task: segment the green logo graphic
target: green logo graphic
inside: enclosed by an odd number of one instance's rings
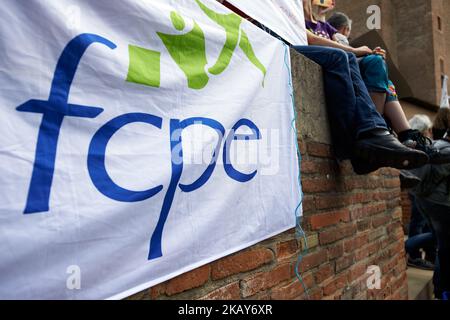
[[[206,71],[206,65],[209,63],[206,55],[206,41],[204,33],[200,26],[194,20],[194,25],[191,31],[184,34],[175,35],[156,32],[164,44],[171,57],[186,76],[189,88],[198,90],[204,88],[207,84],[209,80],[209,74],[218,75],[224,72],[229,65],[235,51],[238,46],[244,53],[251,63],[262,72],[264,79],[266,74],[266,68],[258,59],[252,47],[249,39],[247,35],[241,28],[242,18],[233,13],[229,14],[220,14],[210,9],[198,0],[194,0],[205,14],[213,21],[223,28],[226,33],[226,41],[215,64]],[[152,50],[130,45],[129,50],[130,62],[127,81],[153,87],[160,87],[160,53]],[[186,26],[185,21],[181,15],[173,11],[170,16],[173,27],[179,31],[183,31]]]

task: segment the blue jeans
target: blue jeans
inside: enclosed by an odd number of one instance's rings
[[[435,294],[437,298],[441,298],[444,292],[450,292],[450,205],[447,206],[436,204],[420,197],[416,197],[416,204],[421,213],[429,219],[433,232],[436,236],[438,251],[438,257],[434,276]]]
[[[322,66],[324,78],[325,94],[332,136],[334,144],[336,156],[341,159],[347,159],[351,157],[353,145],[360,134],[378,128],[387,129],[386,123],[382,116],[378,113],[374,104],[363,81],[355,55],[339,49],[319,46],[295,46],[294,49],[313,61]]]
[[[420,249],[424,249],[427,255],[431,255],[435,260],[436,256],[433,252],[435,249],[435,242],[433,233],[429,232],[427,233],[422,233],[408,238],[408,239],[405,243],[405,249],[411,259],[421,259],[421,254]],[[428,259],[428,261],[435,262],[432,260]]]

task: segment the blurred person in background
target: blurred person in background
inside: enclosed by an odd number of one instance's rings
[[[433,233],[437,241],[437,256],[433,282],[435,289],[435,296],[439,299],[447,299],[450,291],[450,164],[435,165],[430,164],[413,171],[421,180],[420,184],[412,190],[415,198],[415,203],[420,213],[427,218]],[[443,138],[435,141],[433,144],[442,154],[450,154],[450,126],[448,126]]]
[[[436,252],[436,240],[431,228],[426,217],[421,214],[416,205],[414,195],[410,191],[409,196],[411,203],[411,216],[408,231],[408,239],[405,243],[405,248],[408,255],[408,266],[425,270],[435,270]],[[409,122],[412,129],[421,132],[422,135],[428,138],[432,138],[432,123],[429,117],[425,115],[415,115]],[[403,188],[410,188],[418,185],[421,181],[417,176],[406,170],[402,170],[400,176]],[[423,258],[421,250],[425,251],[425,258]]]

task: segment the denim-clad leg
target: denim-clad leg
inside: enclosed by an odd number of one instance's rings
[[[430,252],[430,250],[432,250],[434,243],[434,237],[433,233],[429,232],[430,233],[426,233],[418,234],[412,237],[409,237],[407,241],[405,243],[405,249],[406,251],[409,255],[411,259],[418,259],[422,258],[421,254],[420,249],[424,249],[426,252]]]
[[[293,48],[300,53],[322,66],[323,70],[325,91],[328,113],[330,118],[330,125],[337,156],[343,159],[348,158],[351,154],[353,145],[359,134],[377,128],[387,129],[386,123],[380,114],[376,111],[376,107],[373,103],[361,77],[359,67],[355,56],[342,50],[332,48],[316,46],[297,46]]]

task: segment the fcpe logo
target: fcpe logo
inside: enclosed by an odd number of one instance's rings
[[[226,33],[226,41],[215,64],[206,71],[206,66],[208,63],[206,53],[206,39],[203,31],[195,20],[192,30],[186,33],[178,34],[166,34],[158,32],[157,34],[164,44],[171,57],[186,76],[189,88],[194,89],[201,89],[205,87],[209,81],[209,77],[208,73],[212,75],[218,75],[225,71],[229,64],[237,47],[241,49],[252,64],[261,71],[265,78],[266,73],[266,69],[256,56],[249,39],[245,31],[241,29],[242,18],[234,13],[226,14],[220,14],[210,9],[198,0],[194,0],[205,14],[213,21],[224,29]],[[127,81],[154,87],[160,87],[160,53],[152,50],[130,45],[129,47],[130,63],[129,71]],[[185,19],[175,11],[171,11],[171,22],[175,29],[180,32],[186,28]]]
[[[226,137],[223,125],[214,119],[195,117],[183,120],[170,118],[171,177],[164,199],[157,224],[151,237],[148,259],[154,259],[162,256],[162,233],[172,205],[176,191],[193,192],[201,188],[210,178],[215,170],[217,156],[223,144],[223,157],[224,169],[229,178],[241,183],[245,183],[253,179],[257,173],[256,169],[251,174],[240,172],[230,162],[230,145],[237,140],[258,140],[262,137],[259,129],[250,119],[239,119]],[[117,46],[106,38],[93,34],[80,34],[68,43],[59,57],[55,70],[48,100],[38,100],[32,99],[17,107],[17,111],[43,114],[39,130],[34,163],[24,214],[34,214],[50,211],[49,202],[54,172],[58,140],[65,116],[94,119],[104,111],[103,107],[68,104],[71,86],[79,64],[87,49],[93,44],[100,44],[114,50]],[[206,72],[205,67],[207,63],[204,33],[195,22],[193,31],[178,35],[158,34],[171,56],[186,76],[189,88],[199,90],[205,87],[209,80],[209,74],[216,75],[222,73],[228,66],[238,45],[250,60],[265,76],[267,70],[256,57],[247,35],[240,27],[242,19],[234,14],[225,15],[214,12],[196,0],[203,12],[226,31],[226,42],[216,63]],[[144,191],[132,191],[121,187],[112,180],[106,169],[106,148],[112,136],[126,125],[139,122],[161,129],[163,118],[154,115],[143,113],[127,113],[119,116],[109,121],[97,130],[90,143],[87,158],[87,165],[90,177],[97,190],[105,196],[116,201],[127,202],[137,202],[146,200],[156,195],[164,189],[163,184]],[[182,130],[196,124],[200,124],[215,130],[219,138],[210,163],[206,169],[194,183],[186,185],[180,183],[183,167]],[[160,78],[159,67],[160,53],[129,45],[130,63],[126,81],[159,88]],[[175,12],[171,12],[171,22],[175,29],[183,30],[185,25],[183,17]],[[240,127],[246,127],[252,131],[248,134],[235,134]],[[181,60],[176,52],[186,52],[185,58]]]

